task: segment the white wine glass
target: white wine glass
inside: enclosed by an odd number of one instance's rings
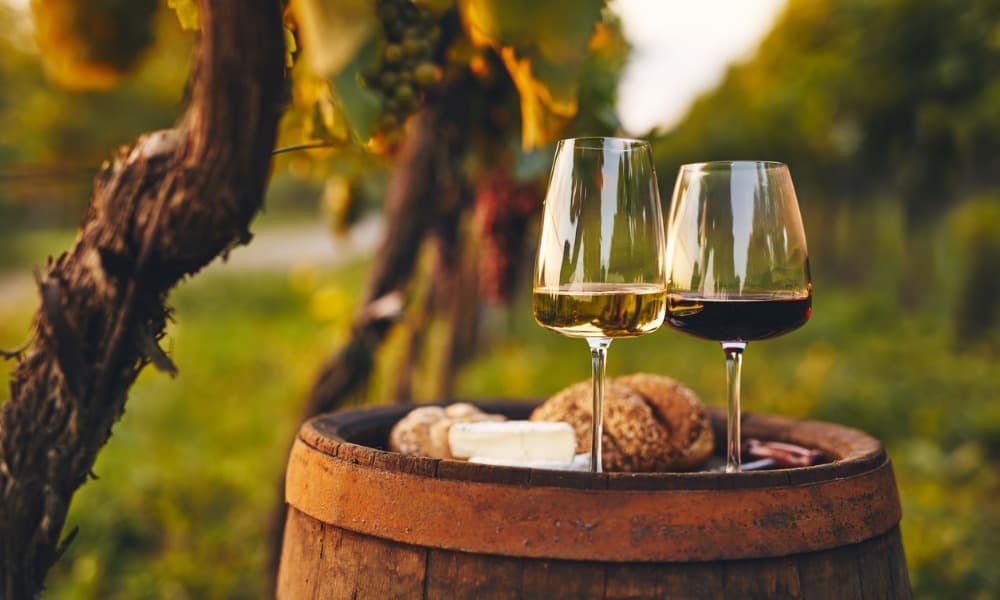
[[[538,324],[566,336],[586,339],[591,349],[593,382],[593,410],[590,463],[591,472],[602,472],[603,404],[606,352],[613,338],[642,336],[659,328],[665,316],[665,248],[662,213],[650,145],[640,140],[595,137],[562,140],[558,143],[545,200],[533,288],[533,313]]]
[[[741,470],[741,409],[740,382],[743,353],[749,342],[773,338],[801,327],[811,316],[812,289],[806,241],[795,190],[787,166],[773,161],[726,161],[684,165],[680,168],[670,207],[667,240],[668,299],[667,322],[672,328],[701,338],[720,342],[726,355],[728,400],[726,472]]]

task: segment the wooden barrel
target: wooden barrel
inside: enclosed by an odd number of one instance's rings
[[[910,598],[910,589],[898,524],[901,510],[891,464],[880,442],[862,432],[835,424],[747,414],[743,424],[744,436],[789,442],[821,450],[837,460],[821,466],[729,474],[706,472],[679,474],[593,474],[477,465],[458,461],[408,457],[384,450],[390,428],[411,406],[344,411],[319,417],[303,425],[287,466],[286,499],[289,505],[277,590],[278,598],[442,598],[446,599],[537,598],[545,600],[591,598]],[[525,419],[534,404],[521,402],[481,403],[482,409]],[[718,439],[723,439],[724,417],[712,413]]]

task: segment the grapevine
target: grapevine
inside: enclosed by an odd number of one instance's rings
[[[435,58],[440,32],[435,14],[423,6],[414,5],[410,0],[377,0],[376,7],[383,41],[377,62],[363,73],[363,83],[381,99],[382,113],[378,125],[378,132],[388,138],[398,135],[398,131],[408,116],[418,108],[424,92],[440,80],[442,70]]]
[[[519,274],[517,268],[521,265],[527,229],[532,217],[542,205],[535,186],[517,183],[506,170],[500,169],[483,178],[475,192],[475,204],[481,242],[479,266],[480,291],[484,299],[494,305],[505,305],[511,300]]]

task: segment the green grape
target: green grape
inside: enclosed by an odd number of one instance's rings
[[[423,57],[428,53],[429,47],[426,41],[408,36],[403,42],[403,50],[408,57]]]
[[[421,87],[427,87],[435,83],[439,79],[440,75],[439,68],[431,62],[422,62],[417,65],[413,72],[416,83]]]
[[[384,57],[387,64],[396,64],[402,61],[403,57],[403,50],[398,44],[391,44],[386,47]]]
[[[398,77],[396,73],[392,71],[384,71],[379,78],[379,82],[382,88],[386,90],[390,90],[394,88],[398,81]]]
[[[387,4],[383,4],[378,10],[377,14],[380,21],[384,23],[392,22],[399,18],[399,12],[395,5]]]
[[[400,84],[395,91],[395,97],[401,104],[405,105],[413,102],[415,98],[415,93],[412,87],[405,84]]]
[[[391,113],[386,113],[388,114],[383,114],[380,120],[380,124],[383,129],[389,130],[393,129],[399,125],[399,120],[397,116]]]
[[[441,79],[442,69],[433,60],[440,33],[437,23],[439,17],[428,9],[409,0],[375,0],[376,11],[381,27],[383,49],[376,63],[363,73],[362,82],[380,97],[382,105],[382,113],[375,142],[376,146],[384,149],[393,147],[401,134],[400,128],[410,114],[418,108],[423,92]]]

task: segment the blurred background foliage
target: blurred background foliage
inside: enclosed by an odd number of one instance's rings
[[[835,421],[863,428],[885,441],[893,458],[904,506],[903,532],[915,597],[992,599],[1000,589],[1000,369],[995,368],[1000,348],[1000,3],[996,0],[792,0],[753,58],[731,67],[717,88],[697,100],[677,127],[647,133],[654,143],[663,199],[668,202],[678,164],[699,160],[763,158],[787,162],[795,178],[808,234],[816,293],[813,319],[800,332],[755,346],[748,356],[744,392],[748,409]],[[321,359],[346,341],[372,262],[371,250],[404,113],[387,122],[379,114],[407,109],[394,79],[388,88],[356,85],[368,39],[357,39],[352,50],[331,49],[323,56],[294,54],[291,108],[282,124],[281,145],[320,140],[336,147],[278,156],[257,243],[235,252],[232,263],[213,267],[176,292],[168,345],[182,373],[176,380],[144,372],[91,482],[76,496],[68,523],[81,532],[50,578],[49,598],[184,598],[265,596],[266,523],[290,437]],[[477,84],[462,177],[482,190],[463,228],[482,234],[472,253],[484,302],[477,304],[478,335],[452,386],[441,383],[440,348],[452,334],[440,320],[423,318],[423,350],[410,358],[414,328],[396,327],[381,347],[372,383],[354,401],[377,403],[397,400],[399,361],[417,362],[409,396],[427,401],[450,387],[456,397],[541,397],[589,375],[584,349],[533,324],[527,291],[534,228],[523,195],[545,180],[553,135],[615,132],[614,89],[629,49],[612,14],[604,13],[596,30],[580,24],[589,51],[576,64],[576,89],[545,70],[546,46],[524,43],[545,37],[506,13],[492,14],[479,45],[458,34],[434,60],[436,82],[471,71]],[[36,1],[37,35],[23,2],[0,7],[0,116],[0,347],[14,347],[28,335],[34,303],[30,271],[70,244],[97,168],[113,149],[144,131],[170,126],[181,112],[193,35],[180,28],[176,14],[148,3],[105,0],[84,12],[77,1]],[[609,372],[653,371],[679,377],[714,405],[724,398],[722,358],[716,346],[667,331],[614,345]],[[411,298],[422,298],[437,272],[434,251],[422,247]],[[80,51],[73,36],[52,35],[53,27],[97,36],[99,47],[127,49],[103,54]],[[538,102],[541,88],[578,103],[572,111]],[[501,50],[510,44],[535,62],[527,75]],[[332,239],[327,254],[311,252],[307,242],[318,228]],[[301,37],[294,5],[286,21],[293,41]],[[459,4],[481,16],[492,3],[471,0]],[[192,24],[191,2],[170,2]],[[444,15],[438,36],[461,31]],[[498,179],[490,166],[505,162],[510,177]]]

